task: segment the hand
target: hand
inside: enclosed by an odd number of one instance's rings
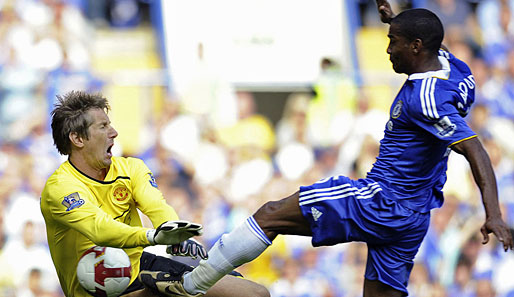
[[[483,236],[482,244],[487,244],[489,241],[489,233],[493,233],[497,238],[503,245],[505,252],[509,249],[513,249],[514,245],[512,235],[510,229],[502,219],[498,217],[498,218],[487,219],[483,225],[480,230]]]
[[[208,254],[204,247],[200,243],[193,239],[190,239],[174,245],[170,245],[166,248],[166,252],[171,255],[176,256],[187,256],[195,259],[199,257],[204,260],[208,260]]]
[[[377,6],[381,21],[384,23],[390,24],[391,21],[395,16],[389,3],[387,0],[376,0]]]
[[[202,229],[202,225],[186,221],[167,221],[163,223],[156,229],[152,229],[147,232],[147,237],[149,241],[153,245],[159,244],[166,245],[172,245],[177,244],[184,241],[193,236],[198,236],[203,233]]]

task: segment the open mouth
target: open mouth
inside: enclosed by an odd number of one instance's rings
[[[113,144],[111,145],[107,148],[107,151],[106,151],[109,157],[112,157],[112,150]]]

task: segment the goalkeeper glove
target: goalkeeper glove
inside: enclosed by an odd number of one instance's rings
[[[189,239],[177,244],[170,245],[166,248],[166,252],[171,255],[176,256],[187,256],[195,259],[199,257],[204,260],[208,259],[208,254],[204,247],[197,241],[193,239]]]
[[[163,223],[156,229],[151,229],[147,231],[146,235],[151,245],[170,245],[177,244],[184,241],[193,236],[198,236],[203,233],[202,229],[202,225],[194,223],[187,221],[179,220],[181,221],[167,221]]]

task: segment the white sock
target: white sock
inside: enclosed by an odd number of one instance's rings
[[[184,287],[190,294],[205,293],[211,287],[221,278],[239,266],[243,264],[251,261],[260,255],[271,243],[253,217],[249,217],[244,223],[240,225],[231,232],[222,236],[209,251],[209,256],[208,260],[201,260],[199,266],[189,273],[184,276]]]

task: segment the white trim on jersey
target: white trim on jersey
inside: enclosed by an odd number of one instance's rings
[[[437,78],[432,78],[432,83],[430,87],[430,91],[429,98],[431,102],[432,113],[433,113],[434,118],[438,119],[439,117],[436,106],[434,93],[435,91],[435,87],[437,80]]]
[[[435,85],[438,78],[432,77],[423,79],[422,84],[420,90],[420,99],[423,113],[427,118],[432,119],[438,119],[439,117],[436,106],[434,93],[435,91]]]
[[[439,50],[439,56],[442,56],[448,59],[450,59],[450,56],[448,52],[444,50]]]
[[[427,79],[423,79],[422,82],[420,90],[420,100],[423,114],[426,116],[428,113],[427,114],[427,109],[425,104],[424,95],[423,97],[426,84]]]
[[[314,189],[300,193],[299,205],[301,206],[313,203],[320,201],[329,200],[335,200],[343,198],[350,196],[353,196],[358,199],[367,199],[371,198],[378,192],[382,190],[380,186],[377,182],[375,182],[361,188],[351,187],[351,184],[345,184],[329,188]]]
[[[443,69],[434,71],[429,71],[422,73],[416,73],[409,75],[408,80],[424,79],[432,77],[435,77],[447,80],[448,78],[449,80],[450,70],[450,63],[449,63],[448,59],[443,56],[438,56],[438,59]]]
[[[328,192],[345,188],[352,186],[349,184],[343,184],[341,185],[340,185],[328,188],[314,189],[307,191],[303,191],[301,194],[301,196],[305,196],[311,194],[311,193],[322,192]],[[316,185],[318,183],[317,181]]]

